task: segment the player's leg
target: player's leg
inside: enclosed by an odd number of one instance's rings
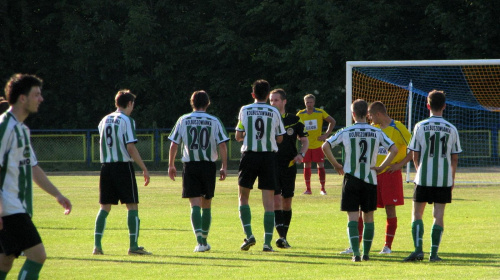
[[[202,237],[203,245],[208,246],[207,240],[211,224],[212,217],[211,214],[211,203],[212,199],[208,199],[202,198],[202,213],[201,217],[202,225]]]
[[[348,219],[347,230],[350,247],[352,249],[353,257],[353,261],[361,261],[360,254],[359,245],[359,235],[358,226],[359,214],[359,210],[361,199],[361,195],[362,181],[355,177],[349,174],[345,174],[342,187],[341,206],[341,211],[347,212]]]
[[[97,215],[95,223],[94,242],[94,249],[93,253],[94,255],[98,255],[103,254],[102,245],[102,239],[104,232],[106,224],[106,220],[109,213],[111,209],[111,204],[101,204],[100,209]]]
[[[46,259],[46,254],[45,249],[42,243],[40,243],[30,248],[23,251],[26,257],[26,260],[21,269],[19,273],[19,279],[38,279],[39,274]]]
[[[100,208],[97,214],[95,223],[94,240],[94,246],[93,255],[103,255],[102,244],[102,240],[104,232],[106,225],[106,221],[108,216],[111,209],[111,204],[117,204],[119,200],[119,196],[115,189],[115,186],[113,180],[117,178],[115,178],[113,172],[115,172],[119,165],[115,164],[106,163],[101,165],[99,184],[99,198]]]
[[[0,253],[0,280],[5,280],[8,273],[11,269],[14,261],[15,260],[15,256],[14,255],[10,255],[8,256],[4,254],[6,253]]]
[[[424,226],[422,218],[427,202],[419,202],[413,201],[412,220],[412,236],[415,250],[409,256],[404,259],[404,261],[414,261],[423,259],[423,242]]]
[[[201,210],[202,198],[200,197],[191,197],[189,198],[191,209],[191,221],[193,232],[194,232],[197,243],[199,245],[203,244],[202,229],[202,221]],[[195,249],[196,252],[200,250]]]
[[[272,249],[271,243],[273,235],[274,225],[275,220],[274,205],[274,190],[270,190],[262,189],[262,198],[264,209],[264,229],[265,233],[264,238],[264,248],[265,252],[267,247]]]
[[[281,239],[284,235],[284,225],[282,203],[282,198],[281,191],[276,191],[274,197],[274,201],[275,225],[276,231]]]
[[[136,203],[127,203],[126,206],[128,211],[127,220],[128,227],[129,231],[129,245],[130,251],[134,251],[138,249],[138,241],[140,226],[140,220],[138,216],[138,204]]]
[[[311,162],[310,160],[312,152],[311,151],[313,150],[309,150],[306,152],[306,156],[303,160],[304,164],[303,174],[306,187],[306,189],[304,193],[302,194],[312,194],[311,189]]]
[[[347,212],[348,218],[348,235],[350,246],[351,249],[354,257],[360,258],[360,246],[359,241],[358,220],[358,215],[359,215],[358,211],[349,211]]]
[[[441,260],[437,255],[442,236],[444,229],[444,215],[446,203],[434,203],[433,213],[434,219],[434,223],[431,230],[431,246],[430,261],[439,261]]]
[[[363,260],[365,261],[369,260],[369,254],[373,240],[374,234],[374,221],[373,216],[374,212],[377,208],[377,186],[375,185],[369,184],[363,181],[362,183],[361,194],[360,207],[363,212],[364,229],[363,232]]]
[[[386,223],[385,240],[384,249],[380,252],[383,253],[390,253],[392,249],[392,245],[397,227],[396,205],[385,205],[386,217],[387,215]],[[387,248],[390,250],[383,251]]]
[[[369,253],[372,245],[374,234],[374,219],[373,217],[374,211],[369,211],[371,212],[364,212],[363,215],[364,226],[363,235],[363,259],[364,261],[369,260]]]
[[[321,186],[321,189],[320,194],[322,195],[326,195],[325,183],[326,181],[326,174],[323,161],[319,162],[317,162],[318,174]],[[322,158],[324,161],[324,157],[322,154]],[[321,154],[323,153],[321,150]]]
[[[286,197],[288,198],[283,198],[283,217],[284,233],[283,237],[286,239],[287,239],[287,235],[290,225],[292,217],[292,198],[294,197]]]

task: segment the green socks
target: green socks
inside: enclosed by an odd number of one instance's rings
[[[207,238],[208,236],[211,223],[211,209],[209,208],[204,208],[203,210],[202,208],[201,224],[201,228],[203,245],[207,245]]]
[[[423,243],[422,245],[423,240],[424,228],[423,221],[421,220],[414,220],[412,224],[412,235],[414,243],[415,251],[416,252],[423,252]]]
[[[275,221],[275,213],[274,211],[272,212],[265,212],[264,215],[264,229],[265,233],[264,240],[264,244],[267,245],[271,246],[271,242],[272,240],[274,227]]]
[[[196,237],[198,245],[199,244],[203,244],[202,235],[202,227],[201,208],[198,206],[193,206],[191,209],[191,220],[193,231]]]
[[[254,234],[252,234],[251,221],[251,213],[250,206],[248,205],[241,205],[239,208],[240,215],[240,219],[245,233],[247,237],[248,238]]]
[[[19,273],[18,279],[29,280],[36,280],[39,278],[39,274],[42,268],[43,264],[42,264],[26,259],[26,260]]]
[[[431,230],[431,257],[433,257],[437,256],[437,254],[439,247],[443,231],[444,231],[443,227],[442,227],[438,225],[434,224]]]
[[[368,256],[370,251],[374,235],[374,223],[364,223],[363,240],[363,255],[364,255]]]
[[[129,210],[128,213],[128,224],[130,243],[130,249],[135,251],[138,247],[139,226],[140,221],[138,217],[138,210]]]
[[[5,280],[8,273],[3,271],[0,271],[0,280]]]
[[[348,223],[348,236],[350,244],[351,247],[355,256],[360,256],[359,243],[359,239],[358,222],[356,221],[351,221],[349,222]]]
[[[101,242],[106,223],[106,219],[109,213],[104,210],[101,209],[98,213],[95,223],[94,243],[94,247],[98,248],[102,250],[102,246]]]

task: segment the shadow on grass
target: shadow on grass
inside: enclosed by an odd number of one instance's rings
[[[307,264],[318,265],[327,264],[323,262],[307,261],[280,260],[273,258],[253,258],[257,256],[256,254],[252,254],[252,258],[246,258],[246,255],[242,256],[244,258],[240,258],[234,257],[235,258],[228,257],[224,257],[208,256],[206,253],[202,256],[169,256],[171,257],[189,259],[201,259],[199,258],[214,260],[236,261],[253,262],[261,262],[284,263]],[[275,253],[265,253],[266,257],[281,257],[286,256],[275,251]],[[241,253],[246,254],[248,253]],[[212,254],[214,253],[209,253]]]
[[[192,230],[183,229],[165,228],[142,228],[139,230],[144,231],[171,231],[188,232],[192,232]],[[66,228],[60,227],[37,227],[37,229],[50,230],[87,230],[94,231],[94,228],[76,228],[64,227]],[[113,228],[113,227],[104,229],[107,231],[112,230],[128,230],[126,226],[125,227],[119,228]]]
[[[64,260],[75,261],[82,262],[80,261],[97,262],[106,262],[119,263],[142,264],[168,265],[178,265],[193,266],[206,267],[206,264],[202,263],[197,264],[195,263],[171,262],[164,261],[142,260],[122,260],[103,258],[100,256],[95,258],[86,258],[64,257],[48,257],[48,259],[59,260]],[[225,267],[231,267],[238,268],[247,267],[249,266],[237,265],[215,264],[210,264],[210,266]],[[138,257],[140,258],[144,256],[132,256],[132,258]],[[152,257],[158,257],[157,255]]]

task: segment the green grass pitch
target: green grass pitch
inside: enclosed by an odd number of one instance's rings
[[[125,205],[113,206],[108,218],[103,240],[104,256],[92,256],[94,223],[98,208],[98,178],[97,174],[82,176],[68,176],[51,174],[50,178],[73,203],[73,212],[68,216],[63,216],[63,210],[52,197],[35,187],[35,210],[34,219],[44,242],[48,257],[39,279],[259,279],[458,279],[500,279],[500,255],[497,248],[500,243],[500,186],[457,186],[453,193],[453,203],[447,206],[445,214],[445,228],[439,255],[445,260],[440,263],[428,263],[432,209],[428,204],[424,217],[424,250],[426,254],[423,262],[409,263],[400,262],[413,248],[411,236],[411,206],[412,184],[405,184],[405,205],[398,207],[398,227],[393,246],[394,253],[387,255],[378,255],[384,244],[385,212],[382,208],[375,212],[375,235],[370,262],[352,263],[349,256],[337,254],[349,246],[346,231],[347,215],[339,210],[341,176],[329,173],[326,178],[328,195],[320,197],[317,174],[312,176],[313,196],[302,196],[304,185],[300,173],[297,180],[296,196],[293,201],[293,216],[288,239],[293,248],[272,253],[262,253],[263,231],[263,210],[260,190],[252,190],[250,201],[253,230],[258,243],[247,252],[243,252],[239,249],[244,237],[238,211],[237,176],[232,174],[224,181],[218,181],[212,208],[212,224],[208,241],[213,248],[210,252],[192,253],[196,244],[190,221],[190,209],[188,200],[181,198],[181,177],[172,182],[164,173],[153,174],[150,185],[139,189],[140,198],[139,213],[141,220],[140,245],[153,252],[153,256],[127,256],[128,236]],[[19,257],[7,278],[15,280],[25,257]],[[143,178],[138,174],[137,178],[140,182]]]

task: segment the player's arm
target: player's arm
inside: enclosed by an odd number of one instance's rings
[[[170,146],[169,155],[169,161],[168,174],[170,178],[170,179],[175,181],[176,174],[175,159],[177,152],[178,148],[178,144],[172,141]]]
[[[399,162],[393,164],[389,166],[388,171],[389,172],[391,173],[395,171],[399,170],[411,160],[412,160],[413,156],[413,151],[409,150],[408,149],[408,153],[407,153],[405,158]]]
[[[344,175],[344,173],[343,166],[339,163],[338,163],[333,155],[331,148],[330,143],[326,142],[322,144],[322,149],[325,155],[329,161],[333,166],[339,175]]]
[[[336,122],[334,118],[330,116],[329,116],[323,120],[329,123],[326,132],[320,136],[318,138],[319,141],[324,141],[329,137],[333,130],[336,124]]]
[[[302,153],[303,154],[305,155],[308,149],[309,142],[307,137],[305,136],[301,137],[297,136],[297,137],[301,143],[301,148],[299,152],[295,157],[294,160],[297,163],[301,163],[303,159]]]
[[[240,142],[244,140],[245,134],[245,132],[243,131],[236,131],[235,136],[236,141]]]
[[[455,178],[455,174],[457,169],[458,163],[458,154],[451,154],[451,165],[452,173],[453,185],[454,187]]]
[[[245,129],[241,121],[239,121],[236,127],[236,131],[235,136],[236,141],[239,142],[243,141],[245,136]]]
[[[378,173],[382,172],[392,161],[397,154],[398,152],[398,150],[395,144],[392,144],[388,151],[388,154],[380,166],[376,167],[371,167],[371,169],[376,171]]]
[[[413,151],[413,162],[416,170],[418,170],[419,166],[420,152],[418,151]]]
[[[49,180],[42,168],[37,165],[32,167],[33,180],[39,187],[57,199],[58,203],[65,209],[65,214],[68,215],[72,209],[72,205],[69,199],[62,195],[55,185]]]
[[[277,136],[276,137],[276,141],[278,144],[282,143],[283,139],[283,135],[279,135]]]
[[[129,154],[132,158],[139,166],[142,170],[143,172],[144,182],[145,180],[144,186],[148,185],[150,181],[150,176],[145,164],[144,163],[135,145],[135,143],[131,142],[132,143],[127,143],[127,150]]]
[[[219,180],[225,180],[225,179],[227,175],[227,147],[226,142],[223,142],[218,145],[219,149],[219,155],[221,159],[222,163],[222,165],[220,171],[220,176]]]

